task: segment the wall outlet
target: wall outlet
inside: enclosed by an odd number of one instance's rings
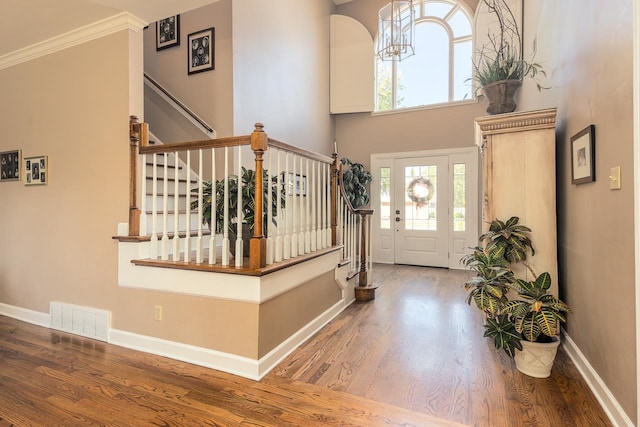
[[[163,311],[162,306],[158,305],[157,304],[154,308],[154,320],[157,321],[163,320],[162,319],[163,315]]]

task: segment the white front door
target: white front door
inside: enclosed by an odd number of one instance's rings
[[[374,179],[371,185],[371,206],[374,210],[372,229],[373,258],[375,262],[461,268],[460,260],[477,242],[479,226],[478,201],[478,149],[472,148],[375,155],[371,159],[371,171]]]
[[[394,186],[393,223],[395,234],[395,263],[428,266],[444,267],[448,266],[448,200],[447,194],[448,184],[448,176],[447,171],[448,159],[445,155],[436,157],[421,157],[395,160],[394,165],[395,182]]]

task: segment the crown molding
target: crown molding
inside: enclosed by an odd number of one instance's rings
[[[143,29],[148,23],[126,12],[121,13],[95,22],[35,44],[2,56],[0,56],[0,69],[5,69],[26,62],[90,41],[124,30],[129,30],[137,32]]]
[[[476,126],[484,135],[493,134],[508,133],[520,131],[525,131],[537,129],[551,129],[555,127],[556,115],[556,108],[548,109],[495,115],[476,118]]]

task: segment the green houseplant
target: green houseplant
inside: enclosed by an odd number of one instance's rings
[[[238,185],[241,186],[242,203],[240,220],[244,223],[247,232],[251,233],[254,227],[255,211],[255,187],[256,171],[242,167],[240,181],[237,175],[229,175],[228,180],[228,212],[229,216],[228,227],[229,232],[234,236],[237,229],[238,217]],[[221,179],[214,182],[210,181],[203,183],[202,207],[203,211],[203,223],[209,226],[209,229],[216,233],[222,233],[224,226],[224,215],[225,205],[224,200],[225,180]],[[278,192],[277,176],[271,176],[271,190],[272,194],[271,209],[273,223],[277,225],[276,218],[278,211],[277,199],[279,194],[281,209],[285,207],[286,202],[285,181],[281,179],[281,188]],[[268,191],[269,187],[268,172],[263,170],[263,210],[262,217],[264,221],[268,213]],[[214,188],[215,186],[215,217],[216,223],[212,224],[212,216]],[[191,202],[191,210],[198,209],[198,200]],[[198,188],[193,188],[192,193],[198,194]]]
[[[529,228],[519,223],[519,217],[512,217],[506,221],[496,219],[490,223],[489,230],[479,238],[480,245],[462,259],[462,264],[476,272],[476,276],[468,280],[464,285],[468,292],[467,303],[474,303],[484,314],[486,322],[484,336],[492,339],[496,348],[504,350],[506,354],[515,359],[517,368],[523,373],[538,377],[548,377],[559,342],[557,335],[557,327],[559,323],[566,322],[566,313],[570,312],[568,305],[549,292],[551,284],[551,276],[547,271],[537,276],[527,261],[528,257],[535,254]],[[517,277],[513,269],[516,264],[523,264],[532,275],[532,280],[527,280]],[[536,349],[546,352],[545,357],[531,356],[530,352]],[[549,360],[549,365],[540,366],[540,360]]]
[[[342,158],[341,163],[348,166],[342,173],[342,184],[346,195],[353,208],[357,209],[368,204],[370,200],[366,187],[372,180],[372,175],[361,163],[353,162],[347,158]]]
[[[525,60],[522,50],[522,38],[517,21],[506,0],[481,0],[481,4],[496,18],[496,31],[490,27],[487,31],[485,43],[477,49],[473,63],[474,73],[472,79],[481,91],[489,101],[487,111],[490,115],[511,112],[517,108],[514,98],[516,92],[525,77],[530,77],[535,80],[538,90],[544,89],[536,79],[539,75],[546,76],[541,64]],[[534,40],[534,58],[536,44]]]

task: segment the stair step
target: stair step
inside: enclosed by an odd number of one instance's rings
[[[179,178],[178,181],[180,183],[186,183],[188,179],[184,178]],[[196,179],[190,179],[189,182],[193,184],[197,184],[199,181]],[[171,177],[167,177],[167,181],[175,183],[175,178]],[[164,181],[164,177],[156,176],[156,180],[160,181]],[[147,176],[146,179],[149,180],[153,181],[153,176]]]

